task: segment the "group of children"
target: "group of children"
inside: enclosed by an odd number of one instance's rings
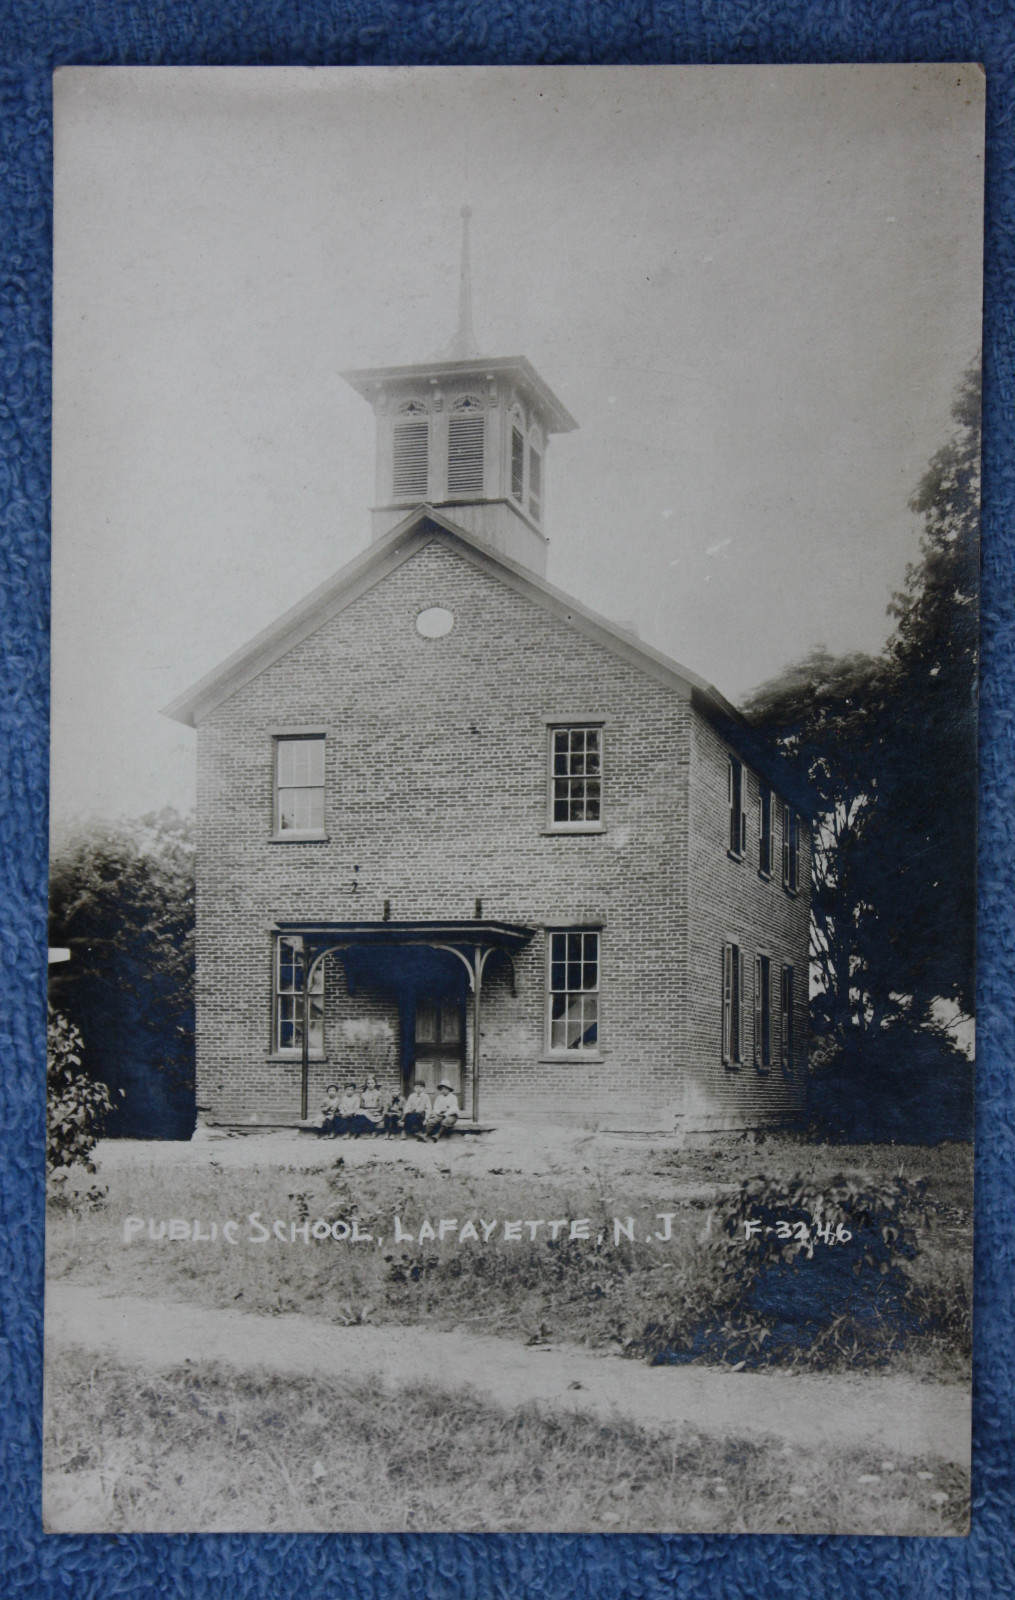
[[[376,1076],[367,1077],[362,1093],[358,1092],[354,1082],[348,1082],[341,1094],[338,1085],[329,1085],[322,1103],[319,1133],[321,1137],[345,1138],[366,1136],[407,1139],[410,1135],[420,1140],[434,1142],[454,1128],[460,1114],[458,1101],[451,1084],[442,1079],[432,1102],[423,1079],[418,1079],[407,1099],[399,1090],[385,1097],[379,1089]]]

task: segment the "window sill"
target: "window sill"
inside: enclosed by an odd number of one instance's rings
[[[548,825],[541,830],[543,836],[552,836],[561,837],[605,834],[607,830],[606,825],[601,824],[587,824],[568,826],[560,825],[556,826]]]
[[[264,1059],[270,1062],[274,1062],[294,1064],[300,1064],[302,1060],[301,1050],[281,1052],[266,1052]],[[327,1055],[311,1052],[308,1059],[310,1064],[328,1064],[331,1058]]]
[[[796,899],[799,893],[798,889],[791,888],[786,885],[783,885],[784,892],[789,899]]]
[[[559,1052],[544,1054],[537,1058],[537,1062],[541,1064],[560,1064],[568,1062],[579,1062],[583,1064],[605,1064],[607,1058],[599,1053],[595,1053],[579,1051],[559,1051]]]
[[[768,882],[772,882],[772,873],[759,867],[758,872],[758,877],[763,881]]]
[[[270,834],[269,843],[304,843],[308,842],[329,843],[331,838],[327,833],[309,832],[303,832],[294,830]]]
[[[741,864],[744,862],[745,858],[743,854],[736,852],[731,849],[727,849],[727,858]]]

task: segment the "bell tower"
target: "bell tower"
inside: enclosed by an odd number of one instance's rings
[[[376,502],[372,510],[372,539],[382,538],[418,504],[429,503],[506,557],[545,576],[547,540],[544,530],[546,455],[551,434],[575,430],[577,423],[524,356],[486,358],[478,352],[472,326],[469,207],[462,209],[463,229],[457,330],[445,358],[413,365],[347,371],[341,376],[372,405],[377,419]]]

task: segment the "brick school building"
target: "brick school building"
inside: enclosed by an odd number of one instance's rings
[[[326,1086],[375,1074],[384,1088],[450,1079],[469,1118],[561,1121],[626,1129],[689,1132],[769,1126],[791,1120],[801,1106],[807,1047],[810,834],[805,793],[736,711],[708,683],[547,583],[544,514],[547,444],[576,423],[524,358],[479,358],[463,346],[452,360],[345,374],[377,414],[377,488],[370,548],[166,709],[198,730],[197,1091],[200,1114],[212,1124],[291,1125],[315,1114]]]

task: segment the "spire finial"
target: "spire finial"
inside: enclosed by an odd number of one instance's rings
[[[472,301],[469,223],[472,213],[471,207],[466,205],[461,208],[461,216],[463,225],[461,255],[458,324],[452,351],[454,359],[471,359],[479,354],[472,323]]]

